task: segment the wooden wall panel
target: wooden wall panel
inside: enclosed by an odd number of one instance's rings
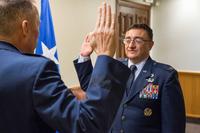
[[[185,102],[186,109],[186,113],[188,117],[199,118],[200,118],[200,73],[194,72],[179,72],[179,78],[182,89],[183,89],[183,93]]]

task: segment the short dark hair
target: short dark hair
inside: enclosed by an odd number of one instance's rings
[[[142,24],[134,24],[130,26],[127,30],[128,31],[132,29],[142,29],[146,31],[150,39],[153,40],[153,30],[146,24],[140,23]]]
[[[37,14],[37,8],[34,4],[34,0],[1,0],[0,3],[0,35],[2,35],[7,36],[12,35],[16,32],[13,31],[17,30],[18,26],[19,26],[18,24],[21,20],[26,19],[31,21],[32,20],[34,16],[33,15]]]

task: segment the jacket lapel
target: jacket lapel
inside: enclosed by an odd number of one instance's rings
[[[151,76],[151,72],[153,63],[154,61],[149,57],[143,68],[137,78],[134,82],[132,87],[131,88],[130,93],[129,91],[128,98],[124,101],[127,102],[133,98],[135,96],[141,91],[143,90],[141,89],[145,89],[144,88],[148,83],[147,79]]]

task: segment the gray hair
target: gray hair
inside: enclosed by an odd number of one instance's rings
[[[39,15],[38,14],[38,12],[36,6],[34,5],[35,1],[33,0],[1,0],[0,3],[0,35],[6,36],[10,36],[14,35],[16,29],[17,31],[20,25],[20,22],[26,19],[27,20],[34,20],[35,16]]]

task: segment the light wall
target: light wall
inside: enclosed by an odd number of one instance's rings
[[[177,69],[183,71],[196,71],[200,72],[200,60],[199,62],[200,54],[200,28],[199,24],[200,20],[200,7],[199,9],[200,1],[198,0],[159,0],[159,6],[154,6],[152,10],[152,21],[151,23],[154,31],[154,35],[155,45],[152,52],[152,56],[156,59],[162,62],[168,63]]]
[[[98,11],[98,6],[105,0],[49,0],[50,2],[53,20],[54,24],[54,28],[56,37],[58,53],[59,60],[60,64],[61,74],[62,78],[67,85],[70,86],[76,85],[79,83],[75,71],[73,64],[73,60],[77,58],[79,54],[80,49],[84,36],[91,31],[92,31],[95,25],[97,13]],[[114,7],[114,0],[106,0]],[[92,57],[94,61],[95,56],[92,56]],[[116,9],[112,8],[113,12]]]

